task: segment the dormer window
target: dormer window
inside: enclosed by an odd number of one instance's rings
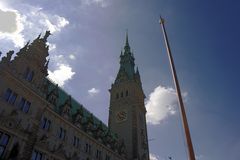
[[[47,99],[51,104],[56,105],[57,103],[57,99],[59,96],[58,89],[58,85],[56,85],[54,89],[47,95]]]
[[[63,117],[68,119],[69,117],[70,119],[71,105],[71,96],[69,96],[67,100],[65,102],[61,107],[61,114]]]
[[[49,102],[54,105],[56,105],[56,101],[57,97],[54,95],[50,95]]]

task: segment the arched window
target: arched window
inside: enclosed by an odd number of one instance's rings
[[[30,82],[32,81],[34,75],[34,71],[30,71],[29,67],[28,66],[24,74],[24,79],[25,79]]]
[[[127,97],[129,93],[128,94],[128,90],[126,90],[126,97]]]
[[[29,73],[26,79],[27,80],[30,82],[32,81],[34,74],[34,72],[33,71],[29,72]]]

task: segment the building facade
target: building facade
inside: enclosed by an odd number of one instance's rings
[[[135,71],[134,64],[134,58],[129,46],[127,37],[124,51],[121,55],[120,68],[117,77],[110,90],[109,122],[108,127],[78,102],[57,85],[52,82],[47,78],[48,72],[48,46],[46,43],[50,33],[48,30],[42,38],[40,34],[32,43],[28,43],[13,57],[14,51],[9,51],[0,61],[0,159],[39,160],[130,160],[134,159],[141,160],[149,160],[146,121],[145,116],[146,112],[144,104],[144,95],[138,70]]]

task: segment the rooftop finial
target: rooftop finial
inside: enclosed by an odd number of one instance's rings
[[[48,37],[51,35],[50,31],[46,31],[44,36],[43,39],[46,43]]]
[[[136,74],[138,74],[139,75],[138,65],[136,68]]]
[[[128,29],[126,29],[126,44],[124,45],[129,46],[128,37]]]
[[[126,40],[124,49],[124,51],[125,49],[124,54],[129,54],[130,52],[130,48],[128,38],[128,30],[126,30]]]

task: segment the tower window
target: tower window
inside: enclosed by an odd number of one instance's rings
[[[123,97],[123,92],[121,92],[121,97]]]
[[[116,99],[118,99],[119,98],[119,94],[117,93],[116,95]]]
[[[126,90],[126,98],[128,95],[128,90]]]

